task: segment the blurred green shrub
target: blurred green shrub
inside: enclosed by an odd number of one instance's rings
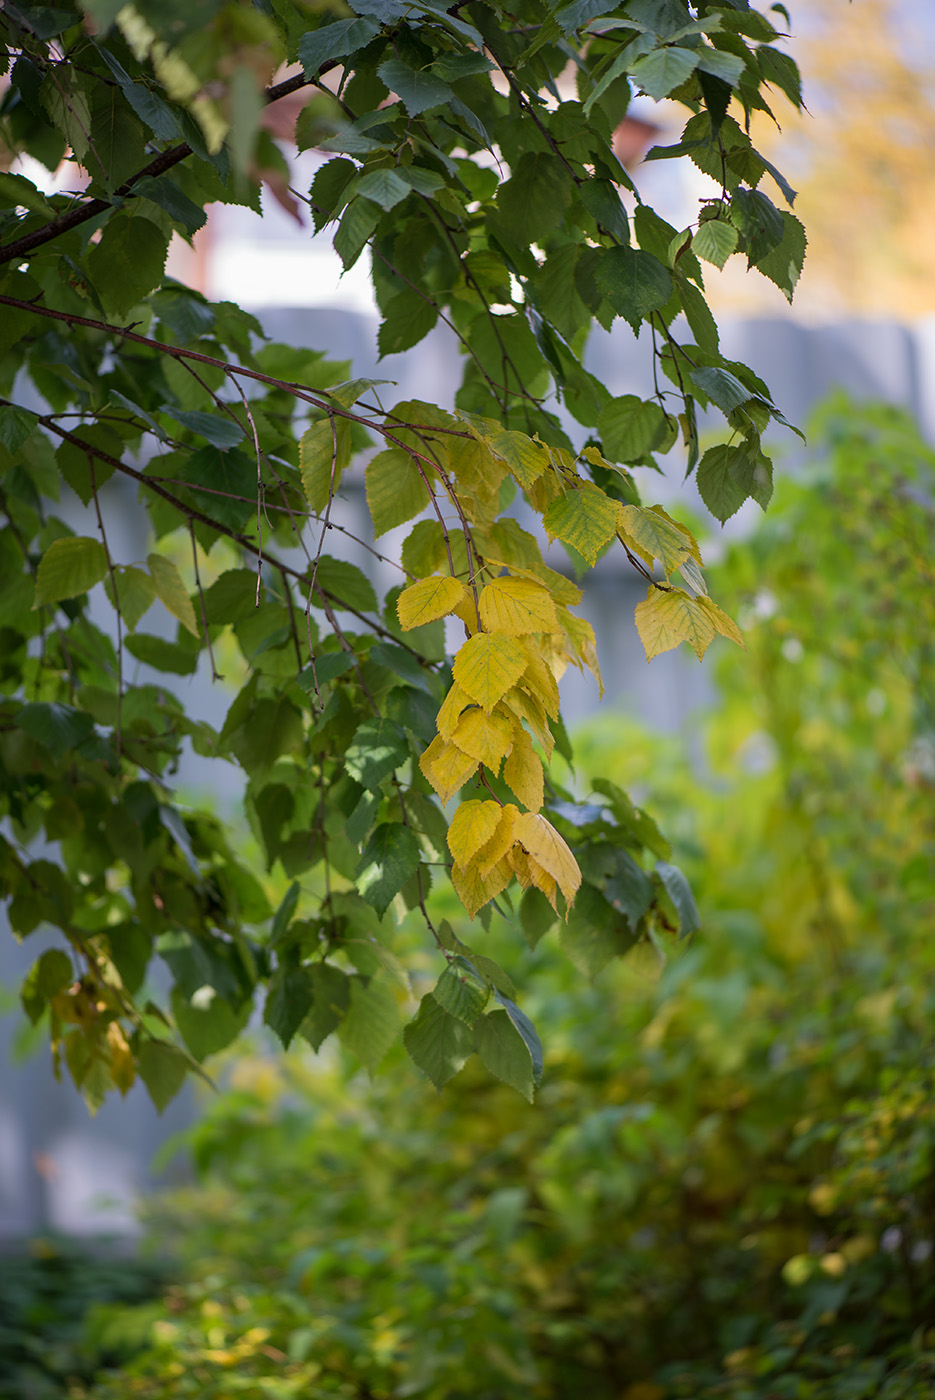
[[[159,1265],[114,1252],[106,1241],[78,1242],[56,1237],[32,1239],[27,1249],[0,1254],[0,1396],[5,1400],[52,1400],[63,1395],[69,1385],[88,1382],[100,1367],[119,1365],[140,1346],[161,1307],[155,1300],[166,1280]],[[100,1321],[112,1306],[130,1307],[136,1337],[130,1341],[130,1327],[121,1327],[121,1339],[108,1340],[100,1328]]]
[[[190,1138],[202,1184],[155,1203],[150,1228],[182,1261],[145,1350],[122,1374],[100,1377],[93,1400],[280,1400],[329,1396],[493,1400],[531,1396],[626,1400],[928,1400],[935,1391],[935,948],[935,616],[933,459],[900,413],[837,403],[816,427],[818,465],[785,488],[752,539],[726,555],[718,583],[745,615],[748,655],[720,663],[721,704],[706,726],[703,776],[693,775],[675,747],[615,718],[591,729],[581,751],[589,771],[612,775],[661,816],[693,881],[704,923],[701,935],[659,972],[646,948],[604,971],[583,995],[548,938],[529,953],[550,1053],[535,1108],[469,1067],[436,1097],[401,1056],[373,1086],[354,1076],[337,1051],[323,1067],[297,1057],[242,1059]],[[114,1339],[138,1326],[132,1309],[108,1317]]]

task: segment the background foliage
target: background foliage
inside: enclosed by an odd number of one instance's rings
[[[822,444],[808,477],[783,486],[776,512],[718,568],[718,584],[746,619],[750,658],[720,662],[720,703],[708,719],[703,777],[691,773],[676,745],[609,718],[579,737],[585,759],[646,794],[667,817],[700,896],[703,931],[657,978],[642,946],[581,989],[549,939],[527,954],[537,1017],[549,1030],[548,1074],[535,1110],[469,1068],[437,1098],[404,1066],[368,1085],[346,1056],[313,1066],[300,1056],[236,1058],[228,1091],[189,1135],[202,1184],[153,1205],[153,1239],[173,1242],[185,1265],[144,1352],[125,1374],[77,1394],[104,1397],[470,1396],[587,1395],[649,1400],[723,1396],[738,1400],[923,1400],[935,1383],[935,1240],[931,921],[935,906],[931,544],[935,459],[903,416],[890,409],[857,410],[843,401],[829,406],[814,435]],[[98,1320],[116,1335],[133,1325],[133,1310]]]

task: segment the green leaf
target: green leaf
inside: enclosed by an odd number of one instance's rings
[[[416,1017],[403,1030],[403,1042],[414,1063],[438,1090],[459,1071],[474,1050],[474,1038],[470,1027],[444,1009],[430,992],[422,998]]]
[[[372,1076],[388,1052],[399,1033],[400,1017],[398,1006],[392,987],[382,975],[366,980],[358,976],[350,979],[350,1002],[348,1010],[338,1028],[340,1039],[347,1049],[358,1058]]]
[[[765,509],[772,494],[772,466],[756,445],[744,441],[737,445],[718,444],[705,452],[697,468],[697,483],[699,492],[706,506],[722,524],[737,512],[746,499],[752,496]]]
[[[796,108],[801,108],[802,104],[801,78],[797,64],[791,56],[782,51],[767,45],[761,45],[755,50],[760,69],[765,81],[779,88]]]
[[[488,1071],[497,1079],[516,1089],[529,1103],[533,1101],[536,1080],[530,1048],[506,1010],[500,1008],[481,1016],[473,1023],[474,1046]]]
[[[593,978],[615,957],[623,955],[637,940],[636,933],[593,885],[585,881],[577,892],[574,905],[565,924],[561,926],[559,936],[562,947],[571,959],[588,977]]]
[[[368,578],[356,565],[323,554],[319,560],[316,579],[324,591],[330,595],[334,603],[363,611],[376,611],[378,607],[377,599],[373,586]],[[314,596],[312,602],[317,604]]]
[[[637,333],[640,322],[664,306],[672,294],[673,284],[670,273],[657,258],[644,250],[618,246],[605,251],[597,268],[596,281],[598,288],[619,316],[623,316]]]
[[[172,561],[163,556],[152,553],[147,558],[150,574],[157,596],[167,609],[194,637],[201,638],[201,630],[196,619],[193,604],[177,567]]]
[[[157,1112],[161,1114],[170,1101],[178,1094],[186,1077],[188,1063],[180,1050],[169,1044],[147,1038],[143,1040],[138,1053],[138,1063],[140,1075],[148,1090]]]
[[[782,240],[785,231],[782,214],[760,190],[748,190],[741,187],[735,191],[731,199],[729,213],[731,221],[739,230],[744,239],[748,258],[748,265],[756,264],[777,247]]]
[[[548,507],[543,517],[543,525],[550,539],[559,539],[573,547],[593,566],[603,548],[615,537],[620,521],[620,505],[608,497],[598,487],[584,482],[579,488],[568,490]]]
[[[542,237],[560,223],[564,211],[570,203],[574,187],[562,160],[550,151],[530,151],[521,156],[510,179],[500,185],[497,192],[497,205],[509,223],[512,235],[523,245]]]
[[[637,59],[630,65],[630,74],[633,80],[639,84],[647,95],[658,101],[665,97],[689,78],[699,63],[700,50],[688,49],[676,46],[665,46]]]
[[[695,901],[688,881],[682,871],[676,866],[660,860],[655,868],[678,914],[680,923],[680,936],[685,937],[700,928],[700,919]]]
[[[314,80],[324,64],[353,53],[366,46],[379,31],[379,23],[372,17],[340,19],[303,34],[298,43],[298,56],[307,77]]]
[[[801,222],[792,214],[781,210],[783,233],[780,243],[755,262],[757,270],[772,281],[783,293],[791,304],[794,291],[802,272],[807,246],[806,232]]]
[[[143,633],[136,633],[125,638],[124,646],[137,660],[158,670],[176,675],[192,675],[197,668],[199,657],[198,651],[184,647],[160,637]]]
[[[701,367],[690,372],[690,378],[696,389],[720,408],[726,415],[746,402],[753,396],[748,388],[734,375],[728,371],[712,367]]]
[[[369,199],[385,210],[391,210],[411,193],[411,185],[392,169],[381,168],[362,175],[355,183],[353,189],[354,195]]]
[[[237,445],[244,440],[244,430],[234,420],[218,415],[200,411],[179,409],[165,404],[160,409],[177,422],[217,448],[226,449]]]
[[[334,237],[334,247],[342,261],[345,271],[354,265],[374,232],[383,214],[379,206],[368,199],[354,199],[350,203],[341,218],[339,227]]]
[[[105,579],[105,590],[112,605],[116,607],[118,602],[123,624],[132,631],[156,598],[155,586],[149,574],[135,566],[115,566],[114,571],[116,582],[116,598],[112,581],[109,577]]]
[[[87,260],[88,272],[102,302],[108,310],[122,317],[126,316],[142,298],[161,283],[165,265],[169,235],[142,215],[122,212],[111,216],[98,242],[91,247]]]
[[[410,291],[405,291],[390,299],[384,310],[384,319],[378,331],[378,349],[380,357],[404,352],[417,344],[432,330],[438,319],[438,309],[431,301]]]
[[[610,180],[588,179],[579,190],[581,201],[603,229],[613,236],[622,244],[629,244],[629,223],[627,213],[618,189]]]
[[[315,987],[310,969],[303,967],[279,967],[270,979],[263,1017],[264,1021],[277,1035],[286,1050],[312,1007]]]
[[[419,515],[429,502],[429,494],[423,474],[430,470],[416,461],[408,452],[399,448],[389,448],[375,455],[365,469],[365,481],[367,500],[373,522],[375,536],[379,536]]]
[[[536,1086],[541,1082],[544,1064],[543,1050],[540,1039],[532,1022],[513,1000],[503,995],[499,991],[495,993],[497,999],[506,1011],[511,1021],[521,1036],[531,1056],[534,1082]]]
[[[542,937],[550,930],[556,921],[557,915],[545,895],[534,886],[524,892],[520,904],[520,919],[524,935],[529,946],[534,948]]]
[[[410,116],[417,116],[424,112],[457,101],[455,94],[447,83],[430,71],[413,69],[399,59],[387,59],[376,70],[388,89],[400,98]]]
[[[31,1022],[36,1025],[51,999],[76,980],[75,968],[69,955],[63,949],[48,949],[40,957],[29,972],[22,986],[21,995],[22,1004]]]
[[[228,528],[238,531],[256,514],[257,474],[256,462],[244,452],[235,449],[225,450],[222,445],[209,445],[193,453],[186,459],[181,475],[192,487],[205,487],[204,491],[193,490],[188,497],[201,510]],[[185,417],[190,419],[209,418],[208,414],[186,413]],[[223,419],[211,419],[222,429],[226,426]],[[181,420],[182,414],[173,414]]]
[[[368,841],[356,873],[355,882],[360,896],[382,916],[393,899],[419,867],[421,855],[418,839],[411,830],[399,823],[385,822],[376,828]]]
[[[338,490],[342,474],[350,460],[351,451],[350,424],[347,419],[335,417],[333,422],[328,417],[312,425],[301,438],[299,450],[300,468],[303,486],[312,511],[317,514],[324,513],[331,495]]]
[[[437,1002],[450,1014],[468,1025],[472,1025],[483,1011],[489,996],[487,985],[478,977],[477,972],[463,958],[457,957],[448,964],[435,985],[432,994]]]
[[[624,395],[614,400],[603,409],[598,420],[598,428],[605,454],[615,462],[635,462],[656,450],[665,450],[673,440],[673,425],[658,404],[642,400],[634,395]]]
[[[338,1028],[350,1004],[350,977],[340,969],[330,964],[317,964],[308,969],[313,988],[313,1002],[310,1010],[299,1028],[299,1032],[317,1052],[326,1037]]]
[[[40,561],[36,576],[34,607],[69,599],[84,594],[107,575],[108,568],[106,551],[101,543],[88,537],[70,537],[54,541]]]
[[[283,941],[298,904],[300,890],[298,882],[292,881],[274,915],[270,931],[270,947],[275,948]]]
[[[173,990],[171,1000],[173,1016],[185,1044],[195,1059],[199,1061],[226,1048],[241,1034],[250,1018],[253,1007],[249,1001],[236,1010],[210,986],[202,987],[190,998],[177,985]]]
[[[356,731],[353,738],[344,755],[344,764],[348,773],[365,788],[374,789],[388,776],[411,757],[406,730],[391,720],[380,717],[375,717],[364,722]]]
[[[696,256],[719,268],[723,267],[730,255],[736,250],[739,240],[738,229],[732,224],[720,219],[703,220],[692,239],[691,247]]]
[[[50,702],[33,702],[23,706],[16,712],[16,724],[48,749],[57,762],[70,750],[77,747],[94,731],[93,719],[89,714],[65,704]]]
[[[37,425],[37,414],[11,404],[0,407],[0,442],[11,455],[15,455]]]

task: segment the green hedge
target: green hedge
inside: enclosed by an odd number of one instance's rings
[[[823,446],[808,480],[785,488],[752,542],[727,555],[718,580],[744,614],[748,654],[720,662],[721,703],[705,728],[701,777],[674,746],[614,718],[590,730],[583,749],[591,772],[614,775],[660,816],[695,884],[703,932],[664,968],[653,949],[639,949],[581,991],[552,933],[528,953],[534,1015],[549,1048],[544,1085],[534,1108],[470,1066],[437,1096],[399,1053],[373,1085],[354,1075],[337,1050],[317,1061],[257,1054],[232,1064],[229,1087],[190,1136],[201,1184],[155,1204],[150,1231],[178,1252],[179,1274],[137,1360],[80,1394],[99,1400],[280,1400],[329,1396],[493,1400],[532,1396],[601,1400],[891,1400],[935,1394],[935,1001],[932,933],[935,910],[935,597],[932,457],[900,414],[833,404],[813,434]],[[112,1340],[138,1323],[131,1308],[106,1317]],[[496,920],[488,945],[499,956]]]

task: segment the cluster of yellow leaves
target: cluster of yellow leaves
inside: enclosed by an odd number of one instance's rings
[[[555,904],[558,888],[570,904],[582,878],[570,849],[546,819],[538,815],[544,799],[543,763],[532,741],[536,738],[548,760],[555,744],[548,720],[558,717],[557,657],[578,641],[568,639],[554,598],[543,583],[522,576],[502,576],[475,590],[448,576],[423,579],[403,591],[397,605],[400,624],[406,630],[446,616],[459,616],[469,635],[453,659],[453,684],[437,715],[438,733],[419,760],[422,772],[445,805],[479,770],[500,777],[526,811],[509,802],[471,800],[460,805],[450,827],[449,844],[454,861],[453,884],[470,916],[504,889],[514,875],[525,889],[534,884]]]

